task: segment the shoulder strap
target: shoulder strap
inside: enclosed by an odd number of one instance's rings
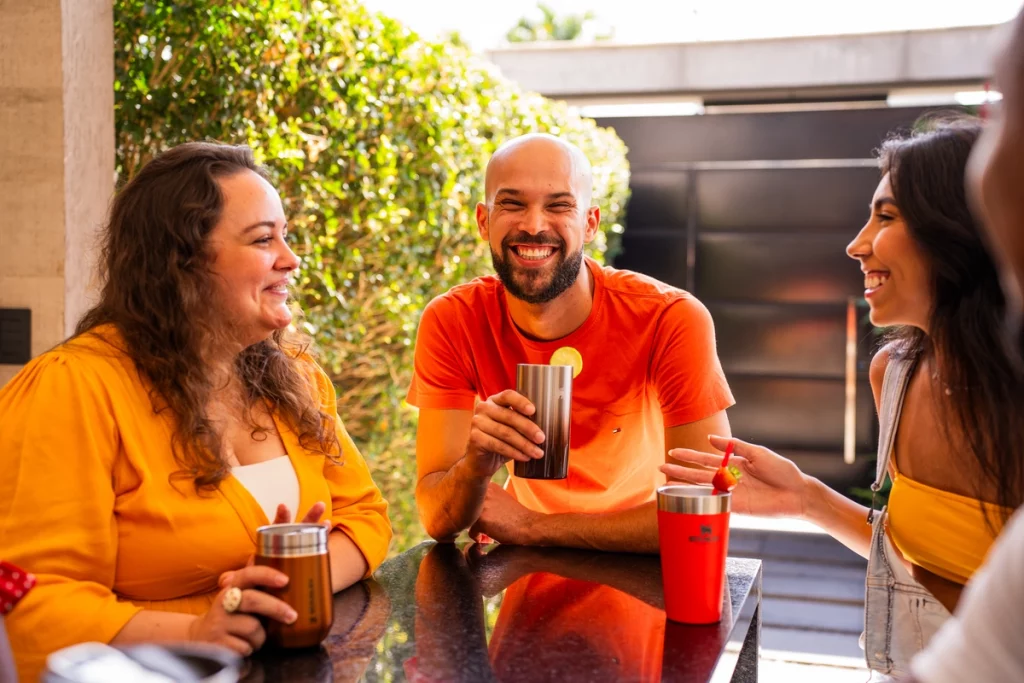
[[[876,466],[876,477],[871,486],[872,494],[872,503],[868,518],[869,524],[873,521],[877,495],[884,483],[894,444],[905,394],[915,364],[915,360],[890,358],[884,376],[879,409],[879,436]]]

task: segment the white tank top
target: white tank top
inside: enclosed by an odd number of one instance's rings
[[[275,520],[277,506],[282,503],[287,506],[293,521],[304,515],[306,511],[299,511],[299,484],[288,455],[261,462],[232,468],[232,473],[260,505],[271,523]]]

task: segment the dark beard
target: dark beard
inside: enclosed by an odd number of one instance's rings
[[[514,297],[530,304],[546,303],[556,298],[574,284],[579,274],[583,261],[583,248],[566,256],[564,252],[564,243],[556,244],[547,240],[530,239],[519,236],[515,241],[519,243],[544,244],[562,247],[559,258],[554,267],[554,272],[549,283],[541,289],[527,289],[537,281],[539,273],[535,273],[525,278],[527,282],[522,285],[515,277],[516,271],[509,254],[512,235],[508,235],[502,242],[502,252],[506,254],[504,258],[491,249],[492,264],[505,289]]]

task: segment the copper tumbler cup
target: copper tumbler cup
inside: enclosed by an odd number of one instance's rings
[[[269,566],[289,576],[289,582],[281,589],[261,588],[265,591],[289,604],[299,615],[294,623],[286,624],[269,618],[264,623],[268,643],[283,648],[300,648],[317,646],[329,633],[333,620],[333,595],[327,543],[328,530],[320,524],[277,524],[258,527],[258,544],[255,560],[256,565]]]

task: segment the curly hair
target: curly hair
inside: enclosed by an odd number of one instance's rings
[[[214,489],[230,470],[221,455],[221,436],[206,412],[214,387],[211,379],[210,352],[228,343],[229,331],[208,304],[214,300],[208,237],[220,218],[224,200],[218,180],[249,170],[267,178],[248,147],[205,142],[181,144],[153,158],[117,193],[101,237],[100,273],[103,281],[100,300],[77,324],[75,337],[105,324],[113,325],[124,340],[126,351],[147,384],[155,412],[170,410],[176,423],[173,447],[180,476],[193,479],[196,491]],[[335,457],[338,446],[333,417],[320,411],[306,362],[300,357],[310,344],[306,338],[287,330],[276,330],[270,338],[247,347],[236,358],[233,369],[242,387],[243,415],[256,439],[267,434],[252,418],[252,407],[261,401],[298,434],[302,446]]]
[[[910,326],[896,327],[886,335],[897,357],[916,358],[925,353],[934,354],[939,376],[947,386],[956,388],[942,407],[949,418],[943,424],[959,433],[983,476],[977,487],[990,486],[1004,512],[1001,520],[986,519],[993,527],[1024,501],[1024,448],[1020,444],[1020,426],[1024,421],[1024,385],[1013,350],[1004,333],[1006,303],[995,267],[967,201],[964,178],[968,157],[981,132],[980,120],[962,115],[937,114],[918,122],[912,134],[888,138],[878,151],[882,174],[889,174],[894,199],[905,221],[910,237],[924,255],[929,266],[933,304],[929,317],[929,333]]]

